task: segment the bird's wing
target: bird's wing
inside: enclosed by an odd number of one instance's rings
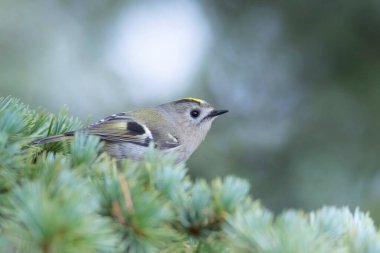
[[[134,120],[129,114],[125,113],[119,113],[107,117],[99,121],[94,123],[83,129],[78,132],[80,132],[92,135],[99,136],[103,140],[112,142],[123,143],[127,142],[143,146],[148,146],[151,141],[154,142],[156,147],[160,149],[168,149],[173,148],[179,146],[179,143],[177,139],[169,134],[166,139],[162,139],[162,137],[157,135],[146,126]],[[73,132],[69,132],[65,135],[75,134]]]

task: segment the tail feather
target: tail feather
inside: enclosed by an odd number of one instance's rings
[[[51,136],[39,138],[33,141],[32,144],[35,145],[43,144],[48,143],[62,141],[67,140],[72,138],[72,136],[62,135],[54,135],[56,136]]]

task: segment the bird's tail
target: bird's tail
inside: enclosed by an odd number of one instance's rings
[[[30,144],[36,145],[48,143],[62,141],[71,139],[74,136],[69,136],[65,135],[61,134],[63,135],[59,135],[44,137],[39,138],[35,140]]]

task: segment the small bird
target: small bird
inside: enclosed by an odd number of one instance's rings
[[[120,113],[109,116],[86,127],[75,131],[70,131],[60,135],[44,137],[37,139],[31,143],[35,145],[72,139],[76,133],[92,135],[98,136],[105,144],[102,151],[117,159],[130,159],[136,161],[142,160],[147,149],[150,143],[154,143],[154,147],[165,152],[175,151],[176,163],[185,162],[197,148],[207,135],[213,121],[217,116],[228,112],[228,110],[215,110],[210,104],[203,100],[195,98],[184,98],[178,100],[153,107],[149,107],[133,111]]]

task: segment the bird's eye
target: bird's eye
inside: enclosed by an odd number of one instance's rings
[[[200,115],[200,111],[195,109],[196,110],[191,110],[190,114],[192,118],[196,118]]]

